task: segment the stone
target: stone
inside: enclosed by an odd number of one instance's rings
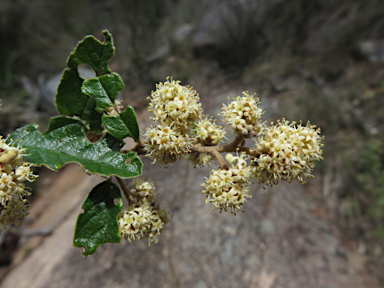
[[[359,43],[359,48],[361,53],[366,56],[369,61],[372,62],[384,62],[384,40],[366,40]]]

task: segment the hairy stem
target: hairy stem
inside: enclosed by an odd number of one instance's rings
[[[204,146],[200,143],[195,145],[191,148],[191,151],[201,153],[211,154],[213,156],[217,159],[222,169],[228,170],[229,169],[227,164],[223,157],[218,150],[214,148],[219,146]]]
[[[228,165],[223,156],[219,153],[232,152],[243,152],[251,156],[255,157],[259,155],[255,149],[247,148],[249,147],[244,147],[245,142],[245,138],[242,134],[238,133],[235,138],[231,143],[223,145],[211,146],[205,146],[201,143],[195,144],[190,150],[193,152],[201,153],[210,154],[215,157],[218,161],[222,169],[228,169]],[[139,155],[144,155],[148,152],[145,148],[142,142],[137,142],[136,146],[130,150],[123,150],[120,152],[125,153],[131,151],[135,152]]]

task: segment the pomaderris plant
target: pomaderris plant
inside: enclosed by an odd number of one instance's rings
[[[25,181],[34,181],[36,177],[30,167],[44,165],[53,170],[58,170],[69,162],[77,162],[89,173],[106,177],[105,181],[93,188],[82,206],[83,211],[78,217],[74,238],[74,245],[82,248],[83,255],[91,255],[101,243],[117,243],[124,239],[131,241],[146,238],[149,244],[156,243],[165,226],[171,219],[169,212],[157,202],[154,183],[138,177],[129,185],[123,180],[137,177],[142,174],[142,163],[139,156],[146,156],[166,167],[184,157],[196,167],[213,165],[213,169],[202,184],[202,191],[213,210],[227,211],[236,215],[251,199],[250,190],[251,184],[276,185],[281,179],[290,182],[296,178],[303,184],[306,177],[313,177],[312,172],[315,160],[321,160],[322,150],[320,131],[314,125],[291,122],[284,119],[268,125],[261,119],[264,111],[258,98],[245,92],[222,107],[223,126],[219,126],[211,116],[204,114],[197,91],[170,78],[156,86],[150,97],[149,111],[153,112],[154,125],[146,129],[141,140],[135,112],[131,106],[124,107],[121,100],[115,98],[124,86],[120,76],[109,69],[108,62],[115,53],[111,35],[104,30],[104,43],[91,36],[84,38],[70,55],[57,92],[56,104],[59,115],[51,119],[47,130],[42,134],[38,129],[38,125],[33,124],[20,128],[6,138],[0,138],[0,231],[10,229],[12,224],[19,225],[27,213],[28,203],[25,198],[29,193],[25,187]],[[84,63],[92,67],[98,77],[86,80],[79,75],[77,66]],[[132,137],[137,145],[129,151],[122,150],[125,137]],[[129,204],[123,209],[122,193]],[[253,139],[249,148],[245,146],[245,139]],[[232,131],[235,136],[231,142],[226,136]]]

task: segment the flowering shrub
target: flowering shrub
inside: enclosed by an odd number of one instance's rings
[[[320,130],[313,125],[291,122],[284,119],[270,126],[261,121],[264,111],[258,98],[245,92],[222,107],[224,127],[219,126],[209,115],[204,114],[197,92],[188,86],[184,86],[171,78],[157,85],[150,98],[149,111],[153,112],[155,125],[147,128],[141,140],[135,112],[130,106],[124,107],[117,96],[124,86],[120,76],[109,69],[108,62],[115,52],[111,35],[105,30],[103,43],[90,36],[81,41],[69,57],[57,92],[56,101],[57,110],[61,116],[51,118],[47,131],[41,134],[36,123],[18,129],[6,139],[0,138],[0,231],[10,229],[12,224],[20,225],[22,219],[27,213],[28,203],[25,199],[28,193],[23,182],[36,179],[30,167],[44,165],[56,171],[69,162],[78,162],[88,173],[101,175],[108,179],[94,187],[83,204],[83,212],[78,216],[74,238],[74,245],[82,248],[83,255],[93,254],[100,244],[108,242],[116,243],[124,239],[129,241],[146,238],[149,244],[156,242],[164,227],[170,220],[170,214],[157,203],[154,183],[139,178],[128,184],[123,180],[142,175],[142,164],[139,155],[147,156],[165,167],[184,157],[196,167],[216,165],[202,185],[207,203],[213,204],[213,210],[228,211],[235,214],[243,209],[243,205],[251,199],[250,184],[277,185],[279,180],[292,181],[295,177],[303,184],[306,177],[312,177],[313,161],[322,159]],[[77,66],[83,63],[90,65],[98,76],[92,79],[85,80],[77,73]],[[133,138],[137,146],[127,151],[122,149],[126,137]],[[227,143],[223,143],[229,130],[234,131],[235,139]],[[98,141],[92,143],[88,138],[89,134],[98,135]],[[245,147],[246,138],[254,138],[253,146]],[[129,206],[123,211],[122,193]]]

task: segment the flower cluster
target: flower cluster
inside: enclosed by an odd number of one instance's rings
[[[155,187],[153,182],[145,181],[142,179],[135,179],[133,183],[134,189],[133,187],[130,191],[133,196],[137,198],[138,203],[154,203],[156,199],[157,194],[155,191]]]
[[[144,146],[147,152],[147,156],[165,166],[178,160],[182,156],[186,159],[192,162],[194,166],[203,166],[211,164],[215,159],[212,155],[205,153],[197,153],[191,150],[194,144],[199,144],[206,146],[213,146],[219,144],[225,137],[225,130],[203,114],[197,93],[191,87],[180,85],[180,81],[175,81],[168,78],[166,82],[160,83],[156,86],[156,91],[152,92],[151,99],[148,110],[153,112],[155,116],[153,120],[159,123],[158,126],[146,128]]]
[[[183,134],[178,130],[168,126],[164,124],[160,124],[159,126],[147,128],[145,135],[146,135],[146,141],[145,146],[147,150],[150,157],[156,161],[160,162],[162,164],[166,164],[175,162],[180,154],[187,152],[191,148],[193,144],[191,139],[188,134]]]
[[[217,125],[210,119],[206,118],[196,122],[195,133],[196,131],[196,138],[206,145],[216,145],[220,143],[225,136],[226,132],[223,128]]]
[[[180,85],[180,81],[176,81],[167,79],[167,81],[156,85],[157,90],[151,93],[151,102],[148,109],[155,114],[155,120],[170,126],[177,126],[178,128],[187,127],[201,118],[202,110],[199,96],[191,87]]]
[[[3,230],[9,230],[12,224],[17,226],[21,225],[21,221],[27,214],[27,209],[29,206],[28,202],[24,197],[30,195],[25,189],[25,185],[23,182],[27,181],[31,182],[34,181],[37,176],[32,173],[31,164],[24,161],[23,156],[26,149],[19,147],[15,147],[7,144],[6,139],[0,138],[0,232]]]
[[[253,174],[259,183],[269,184],[272,185],[277,184],[279,179],[290,181],[294,178],[298,178],[301,183],[305,183],[304,177],[314,176],[311,173],[314,166],[314,161],[322,159],[321,140],[320,129],[315,129],[316,127],[308,123],[305,127],[294,122],[290,123],[286,120],[284,120],[265,130],[256,144],[256,150],[259,155],[253,162]]]
[[[120,99],[115,99],[114,104],[113,106],[107,107],[105,111],[106,111],[108,115],[114,117],[118,117],[122,111],[123,111],[124,107],[122,104],[122,100]]]
[[[259,99],[251,95],[247,94],[247,92],[243,92],[243,96],[238,96],[227,106],[223,104],[222,112],[225,118],[225,122],[233,128],[236,133],[240,133],[246,137],[252,136],[256,135],[260,133],[262,129],[262,125],[259,120],[264,112],[262,107],[260,105]]]
[[[226,159],[230,164],[231,166],[228,170],[222,169],[216,170],[212,170],[210,176],[202,185],[207,190],[203,190],[203,193],[207,194],[207,203],[210,202],[214,205],[215,209],[220,209],[220,211],[230,209],[232,213],[236,214],[237,211],[241,210],[244,202],[247,201],[246,198],[252,198],[249,194],[249,181],[251,174],[251,167],[247,165],[246,156],[242,154],[236,157],[231,154],[227,154]]]
[[[189,87],[180,85],[179,81],[168,79],[167,82],[158,84],[156,91],[152,92],[149,110],[155,114],[154,121],[159,123],[156,127],[146,128],[144,146],[148,156],[164,165],[175,162],[182,156],[189,161],[196,167],[201,167],[209,165],[217,161],[222,169],[212,170],[210,177],[202,184],[208,202],[212,203],[216,209],[227,211],[228,208],[234,215],[241,209],[244,202],[249,198],[249,185],[251,181],[269,185],[277,184],[279,179],[291,181],[295,178],[304,183],[304,178],[311,176],[314,165],[314,161],[322,159],[321,141],[320,130],[309,124],[305,126],[284,120],[270,127],[261,122],[261,118],[264,113],[258,98],[245,92],[235,98],[227,105],[223,105],[221,110],[225,123],[231,126],[235,133],[236,139],[231,143],[219,146],[226,134],[225,130],[216,124],[214,120],[204,115],[196,92]],[[255,149],[244,147],[246,138],[258,137]],[[230,154],[226,156],[227,164],[220,153],[238,151],[244,153],[235,157]]]
[[[122,211],[118,217],[119,230],[121,237],[129,241],[142,239],[143,238],[148,238],[149,245],[153,242],[157,243],[157,236],[161,234],[164,225],[170,221],[170,217],[167,211],[163,209],[155,207],[156,194],[154,190],[155,188],[153,183],[141,180],[134,181],[135,188],[131,190],[132,196],[137,199],[137,203],[130,205],[127,210]]]
[[[175,162],[182,154],[187,153],[193,144],[193,140],[191,132],[191,128],[193,123],[201,119],[202,113],[201,105],[197,93],[191,87],[179,85],[181,82],[167,79],[167,82],[157,84],[157,89],[151,95],[151,102],[148,109],[155,114],[154,121],[160,123],[155,127],[148,127],[145,133],[146,140],[143,145],[148,152],[148,156],[164,165]]]

